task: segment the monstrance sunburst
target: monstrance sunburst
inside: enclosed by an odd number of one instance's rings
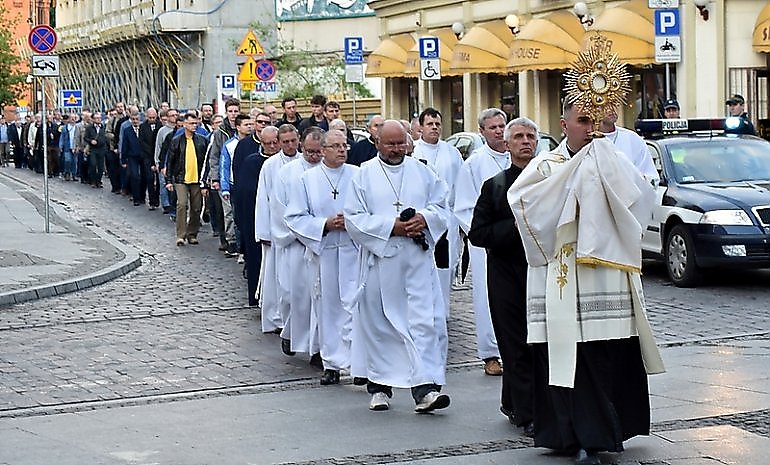
[[[629,83],[631,77],[617,55],[611,52],[612,43],[604,36],[598,34],[589,38],[591,43],[587,49],[580,52],[577,58],[565,75],[566,85],[567,101],[575,105],[593,118],[595,128],[594,137],[602,137],[599,126],[608,109],[613,109],[626,102],[626,96],[631,90]]]

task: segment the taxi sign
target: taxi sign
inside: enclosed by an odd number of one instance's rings
[[[61,106],[66,109],[69,108],[79,108],[83,106],[83,94],[82,89],[71,89],[67,90],[60,90],[60,97],[62,104]]]
[[[236,50],[236,55],[241,56],[264,56],[265,54],[264,49],[259,41],[253,31],[250,30],[246,35]]]

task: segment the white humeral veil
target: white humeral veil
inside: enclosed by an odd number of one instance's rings
[[[574,387],[578,342],[626,338],[638,335],[646,369],[649,374],[664,372],[664,368],[647,319],[640,276],[642,229],[651,216],[654,197],[654,190],[626,158],[617,154],[611,142],[605,139],[596,139],[569,158],[565,141],[553,152],[539,154],[524,170],[509,190],[508,197],[525,249],[529,266],[527,299],[528,339],[530,343],[547,342],[549,358],[549,385]]]

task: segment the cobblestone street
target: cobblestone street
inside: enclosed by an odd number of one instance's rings
[[[161,212],[134,206],[122,196],[55,179],[51,181],[52,198],[76,229],[93,225],[139,252],[142,265],[128,274],[90,289],[53,297],[0,307],[0,420],[49,414],[273,392],[315,390],[318,372],[307,364],[306,356],[286,357],[280,352],[278,336],[261,334],[258,309],[245,307],[245,285],[240,266],[218,252],[210,226],[204,224],[200,246],[174,247],[173,224]],[[650,319],[659,344],[665,347],[723,346],[727,351],[748,341],[766,341],[770,328],[767,304],[770,299],[767,271],[713,275],[704,287],[684,290],[668,284],[662,265],[647,262],[644,281]],[[457,376],[481,375],[481,363],[477,363],[470,290],[462,285],[452,292],[449,357],[450,372]],[[742,413],[712,413],[699,418],[665,418],[652,426],[657,431],[712,425],[731,425],[768,438],[770,421],[767,409],[751,408]],[[449,456],[471,455],[475,447],[487,451],[529,447],[528,439],[513,439],[493,443],[474,442],[465,449],[445,452]],[[380,459],[355,455],[335,462],[313,461],[306,463],[384,463],[421,460],[419,452],[404,460],[395,452]],[[42,179],[23,169],[6,172],[40,194]]]

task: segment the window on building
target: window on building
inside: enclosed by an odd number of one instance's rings
[[[676,66],[670,66],[669,86],[671,87],[667,93],[666,84],[666,66],[652,66],[644,68],[633,68],[628,71],[632,74],[632,93],[627,98],[628,104],[624,112],[626,121],[634,121],[635,119],[664,118],[663,106],[667,98],[677,98],[676,85]]]
[[[410,120],[419,116],[419,103],[418,80],[416,79],[408,79],[408,112],[410,116]]]
[[[511,75],[503,75],[499,76],[500,94],[500,107],[506,114],[509,121],[520,116],[520,106],[518,82],[518,74],[513,74]]]
[[[752,119],[756,120],[768,118],[768,72],[767,68],[760,69],[754,68],[730,68],[728,74],[728,88],[726,94],[728,97],[735,94],[742,95],[746,101],[746,109]],[[727,110],[725,106],[725,115]]]
[[[462,77],[451,77],[450,82],[451,119],[451,133],[460,132],[464,130],[464,115],[463,92],[463,88]]]

